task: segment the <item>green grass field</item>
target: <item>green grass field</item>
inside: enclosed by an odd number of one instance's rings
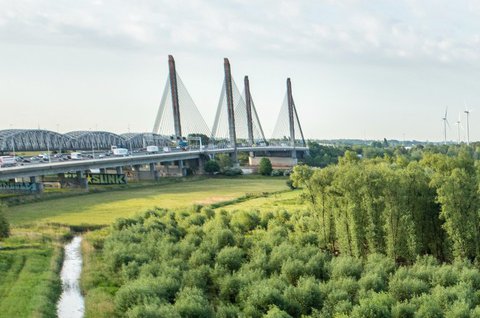
[[[156,207],[171,209],[188,208],[194,204],[207,205],[218,202],[235,199],[248,193],[274,192],[286,190],[285,178],[242,177],[227,179],[223,178],[213,179],[204,179],[188,182],[180,182],[170,184],[108,192],[96,193],[80,196],[57,199],[20,205],[11,207],[7,213],[7,218],[12,225],[33,224],[50,222],[71,225],[105,225],[109,224],[119,217],[128,217],[151,208]]]
[[[67,226],[92,225],[107,225],[120,217],[129,217],[155,207],[170,209],[187,209],[196,204],[207,205],[227,201],[220,209],[230,210],[241,209],[270,209],[299,207],[299,191],[288,191],[284,178],[278,178],[251,176],[232,178],[191,179],[147,185],[133,185],[129,188],[113,191],[108,190],[97,193],[56,198],[13,206],[8,209],[6,215],[12,227],[12,237],[0,243],[0,285],[0,317],[55,317],[56,300],[60,291],[59,273],[63,238],[69,233],[69,229],[58,224]],[[86,317],[97,317],[101,311],[106,318],[112,311],[111,291],[93,287],[101,280],[102,265],[92,248],[88,248],[92,237],[103,237],[109,231],[106,229],[87,233],[84,243],[84,272],[82,276],[82,288],[89,291],[86,295]],[[253,194],[253,199],[245,199],[248,194]],[[263,198],[254,196],[270,193]],[[241,202],[235,202],[239,197]]]
[[[56,302],[61,291],[61,286],[59,276],[62,258],[62,250],[61,241],[69,232],[69,228],[48,226],[43,228],[17,228],[13,229],[11,237],[1,242],[0,259],[0,317],[55,317]]]

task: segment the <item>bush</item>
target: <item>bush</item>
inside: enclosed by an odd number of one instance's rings
[[[391,316],[390,308],[392,304],[392,298],[388,294],[382,293],[371,293],[368,298],[361,299],[359,305],[355,307],[352,312],[351,317],[358,318],[368,318],[372,317],[381,318],[390,318]]]
[[[334,258],[332,262],[332,278],[348,277],[352,277],[358,279],[359,279],[362,273],[362,264],[360,260],[349,256],[339,256],[341,257]]]
[[[219,172],[220,170],[220,166],[218,162],[214,160],[211,160],[207,161],[204,168],[206,173],[213,174],[216,172]]]
[[[238,270],[242,266],[242,262],[245,254],[241,249],[235,246],[231,247],[227,246],[221,250],[218,254],[216,258],[216,264],[223,266],[229,270],[232,271]]]
[[[229,168],[225,170],[224,171],[224,175],[227,176],[235,176],[242,175],[243,173],[243,171],[239,168]]]
[[[148,302],[154,299],[162,300],[166,302],[173,300],[173,297],[180,286],[179,282],[172,278],[164,277],[166,278],[158,278],[154,279],[148,278],[144,278],[130,282],[130,283],[122,286],[115,295],[115,302],[116,308],[119,313],[123,313],[132,308],[138,305],[143,305],[148,304]]]
[[[264,157],[260,160],[259,169],[259,173],[266,176],[270,176],[272,172],[272,165],[270,159]]]
[[[291,190],[295,190],[297,188],[294,184],[294,182],[290,179],[289,178],[286,182],[286,184]]]
[[[284,174],[282,170],[280,170],[274,169],[273,171],[272,169],[271,176],[276,177],[280,176],[284,176]]]
[[[400,301],[406,300],[422,294],[428,292],[429,288],[428,284],[423,281],[419,279],[410,277],[403,278],[396,275],[390,280],[389,290],[393,297]]]
[[[4,214],[4,208],[1,204],[0,206],[0,239],[4,238],[8,238],[10,234],[10,227],[8,222]]]
[[[190,317],[207,318],[214,317],[214,313],[207,299],[203,293],[200,289],[196,288],[184,287],[178,294],[174,306],[177,311],[181,317]]]
[[[391,311],[392,315],[392,318],[414,318],[416,310],[417,309],[415,305],[407,302],[398,302],[397,304],[393,306]]]

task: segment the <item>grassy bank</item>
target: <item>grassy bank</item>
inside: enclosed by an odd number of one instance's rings
[[[232,200],[248,193],[277,192],[287,189],[284,178],[241,177],[229,179],[224,178],[206,179],[190,182],[185,182],[130,189],[122,191],[95,193],[78,197],[71,197],[25,204],[11,207],[6,215],[13,225],[51,222],[72,225],[88,224],[93,225],[107,225],[120,217],[131,217],[137,213],[153,207],[161,207],[171,209],[180,209],[187,208],[193,204],[208,205],[218,202]]]
[[[69,228],[54,226],[44,226],[35,228],[13,228],[11,237],[1,243],[0,256],[0,301],[0,317],[56,317],[56,303],[61,291],[61,283],[59,277],[63,255],[62,243],[69,233]]]

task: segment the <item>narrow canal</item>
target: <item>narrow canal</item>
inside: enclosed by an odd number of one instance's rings
[[[81,242],[83,237],[79,236],[75,236],[72,241],[65,246],[65,253],[64,261],[61,272],[62,292],[60,299],[57,305],[57,314],[59,318],[82,318],[84,314],[84,299],[81,293],[79,283],[82,267]]]

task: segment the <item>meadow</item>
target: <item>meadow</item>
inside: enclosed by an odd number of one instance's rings
[[[120,217],[130,217],[138,213],[154,207],[173,209],[182,209],[187,208],[195,204],[200,205],[208,205],[224,201],[229,201],[248,194],[257,194],[283,191],[288,189],[285,183],[286,178],[269,178],[254,176],[247,176],[238,178],[222,178],[185,180],[185,181],[139,188],[125,189],[117,191],[94,193],[86,195],[62,198],[19,205],[11,207],[7,213],[7,218],[12,225],[19,225],[43,223],[57,223],[67,225],[107,225]]]
[[[118,218],[132,217],[147,210],[158,207],[176,210],[188,209],[194,206],[218,204],[222,203],[243,206],[250,200],[267,201],[270,194],[280,200],[283,195],[290,195],[284,178],[269,178],[254,176],[244,176],[235,178],[183,179],[147,185],[135,185],[121,190],[109,189],[101,192],[55,198],[12,206],[5,213],[11,225],[11,237],[0,243],[0,308],[0,317],[56,317],[56,301],[61,291],[59,276],[63,254],[62,245],[72,234],[72,230],[81,230],[103,227],[107,228],[90,232],[86,238],[99,237],[103,239],[109,232],[108,226]],[[84,241],[84,274],[82,278],[82,285],[87,286],[98,279],[98,269],[102,267],[92,245],[93,239]],[[97,290],[87,295],[87,314],[94,312],[89,316],[97,316],[99,305],[104,313],[111,313],[111,292],[101,292]]]

